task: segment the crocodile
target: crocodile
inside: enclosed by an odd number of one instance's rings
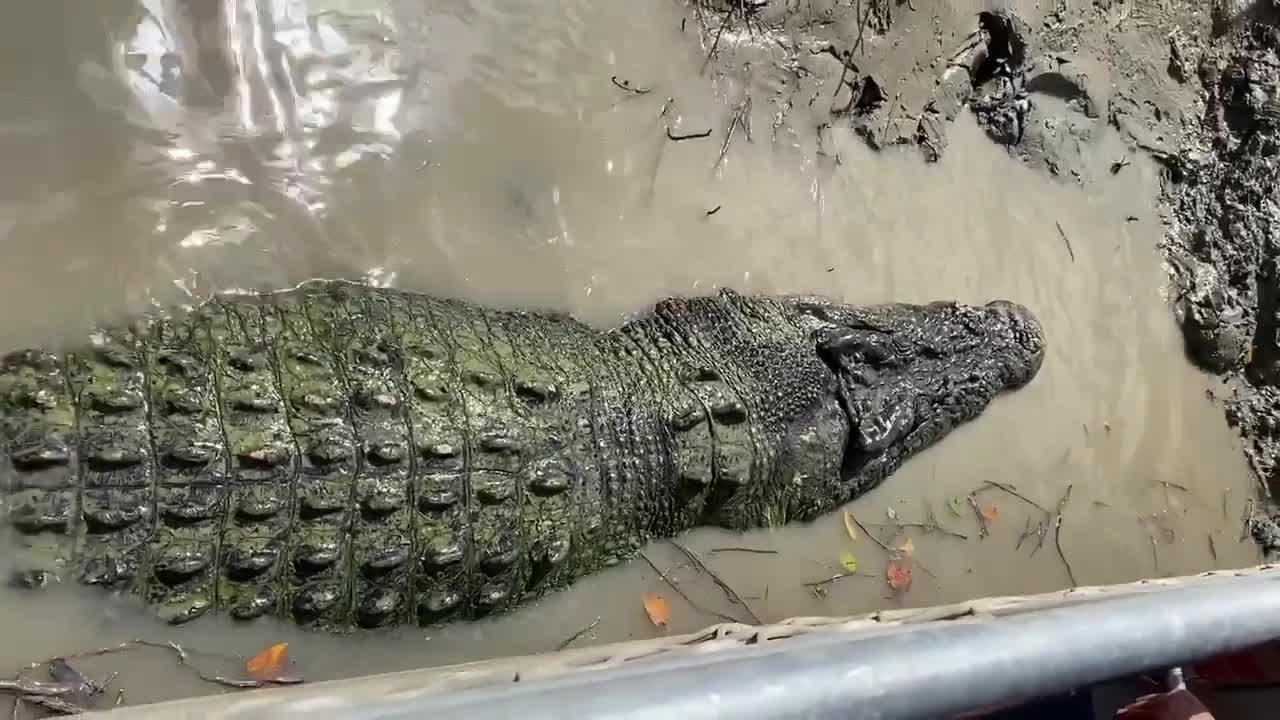
[[[274,616],[326,630],[450,622],[500,612],[637,554],[645,544],[705,524],[739,530],[812,520],[874,487],[910,457],[981,413],[997,394],[1026,385],[1040,369],[1046,343],[1033,313],[1015,302],[847,305],[819,296],[719,294],[668,298],[612,329],[598,329],[561,312],[506,309],[342,281],[316,280],[279,292],[217,295],[192,307],[95,330],[75,348],[19,350],[0,360],[0,477],[12,580],[32,588],[68,579],[136,596],[163,620],[177,625],[214,612],[242,620]]]

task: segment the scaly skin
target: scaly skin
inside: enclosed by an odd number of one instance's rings
[[[663,301],[649,314],[602,333],[563,315],[491,310],[462,302],[338,282],[313,282],[283,293],[218,298],[181,317],[160,317],[95,335],[90,348],[64,355],[32,350],[8,354],[0,367],[0,470],[19,579],[34,586],[59,573],[142,595],[174,624],[217,610],[244,620],[272,614],[329,629],[443,621],[501,611],[636,553],[647,541],[706,524],[741,530],[813,518],[870,489],[913,454],[980,413],[997,393],[1028,382],[1039,369],[1044,345],[1040,328],[1027,310],[1011,304],[851,307],[812,297],[746,297],[733,293]]]

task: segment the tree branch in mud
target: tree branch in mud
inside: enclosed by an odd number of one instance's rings
[[[1054,533],[1054,540],[1057,551],[1067,571],[1072,588],[1077,587],[1077,583],[1071,566],[1065,555],[1061,545],[1060,537],[1060,533],[1063,522],[1063,512],[1069,500],[1073,485],[1069,484],[1062,498],[1056,506],[1056,515],[1053,521]]]
[[[703,74],[717,51],[723,32],[732,19],[736,6],[734,3],[730,3],[729,8],[721,22],[714,39],[713,44],[706,57],[700,69],[699,74]]]
[[[992,481],[985,481],[982,487],[970,493],[975,495],[987,489],[996,489],[1004,492],[1020,500],[1045,513],[1049,512],[1046,508],[1017,491],[1014,486]]]
[[[877,578],[878,576],[866,573],[850,572],[842,572],[821,580],[804,583],[804,586],[815,590],[824,586],[845,578],[852,577],[856,577]]]
[[[557,650],[564,650],[575,641],[582,636],[589,632],[601,623],[602,618],[597,616],[594,621],[579,630],[567,638],[558,645]]]
[[[763,624],[762,620],[758,617],[737,592],[708,567],[694,551],[673,540],[669,542],[689,559],[697,568],[704,572],[723,590],[730,601],[741,606],[749,614],[756,624]]]
[[[990,534],[987,525],[986,520],[978,504],[975,496],[972,493],[967,496],[967,501],[979,523],[979,538],[985,538]]]
[[[1069,239],[1062,227],[1060,223],[1055,221],[1055,225],[1061,238],[1066,246],[1070,256],[1071,261],[1074,263],[1076,260],[1075,254]]]
[[[690,607],[699,612],[717,617],[728,622],[741,623],[739,619],[717,611],[708,609],[700,605],[690,598],[669,575],[669,571],[662,571],[649,559],[645,553],[641,552],[640,556],[668,586],[680,596]]]
[[[862,532],[865,535],[881,548],[892,558],[898,558],[902,555],[901,551],[893,548],[883,542],[875,535],[868,530],[868,526],[859,521],[851,512],[846,512],[845,516],[855,524]],[[917,558],[912,558],[915,565],[932,578],[937,579],[937,576]]]
[[[174,642],[163,642],[136,638],[115,645],[64,655],[30,663],[18,671],[12,680],[0,680],[0,693],[14,694],[15,700],[15,714],[22,703],[30,703],[59,714],[81,714],[94,699],[103,694],[119,673],[114,673],[102,683],[94,682],[72,667],[68,660],[114,654],[144,647],[170,650],[176,654],[180,665],[187,667],[202,681],[232,688],[249,689],[273,685],[299,684],[303,682],[302,678],[280,677],[267,679],[235,678],[205,672],[191,661],[192,651]],[[43,666],[48,668],[52,681],[40,681],[23,678],[23,673]],[[124,701],[124,689],[117,691],[116,706]]]
[[[940,533],[963,540],[968,540],[968,535],[950,530],[942,526],[932,508],[925,502],[926,518],[924,522],[912,522],[896,520],[890,523],[867,523],[872,527],[895,527],[901,530],[905,528],[917,528],[922,530],[927,534]]]
[[[756,554],[778,554],[777,550],[746,547],[738,547],[721,547],[711,548],[709,552],[713,554],[729,552],[736,552]]]
[[[725,159],[736,128],[741,128],[748,142],[751,142],[750,115],[752,100],[749,92],[744,99],[736,107],[726,131],[726,135],[721,147],[717,161],[713,167],[713,171],[717,171]]]

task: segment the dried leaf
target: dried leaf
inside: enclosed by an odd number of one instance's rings
[[[886,513],[887,516],[890,521],[897,521],[897,513],[892,507],[888,507]]]
[[[658,627],[665,630],[667,628],[670,618],[670,608],[668,603],[664,597],[657,593],[650,592],[643,595],[643,605],[646,613],[653,624]]]
[[[855,556],[850,552],[846,551],[840,554],[840,561],[841,565],[847,572],[852,573],[856,572],[857,568],[857,561]]]
[[[982,506],[980,513],[985,520],[989,522],[995,521],[998,517],[999,514],[997,506],[993,505]]]
[[[900,592],[904,592],[910,588],[912,581],[912,572],[909,565],[895,561],[888,566],[887,573],[888,585],[895,591]]]
[[[947,501],[949,510],[957,517],[963,517],[963,509],[966,502],[960,497],[952,497]]]
[[[913,541],[911,538],[907,538],[898,548],[903,555],[909,558],[914,556],[915,549]]]
[[[848,535],[852,541],[856,541],[858,536],[854,519],[851,513],[845,510],[842,514],[844,525]]]
[[[288,643],[278,643],[267,647],[247,660],[246,665],[246,670],[251,677],[257,680],[265,682],[281,678],[289,662]]]

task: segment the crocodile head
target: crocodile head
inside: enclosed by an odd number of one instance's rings
[[[819,357],[836,377],[834,383],[848,426],[841,471],[841,499],[852,498],[877,484],[914,454],[940,440],[959,425],[978,416],[997,394],[1026,384],[1039,372],[1046,345],[1040,324],[1026,307],[1001,299],[978,307],[943,301],[926,305],[893,304],[858,307],[815,298],[793,298],[795,312],[812,332]]]

